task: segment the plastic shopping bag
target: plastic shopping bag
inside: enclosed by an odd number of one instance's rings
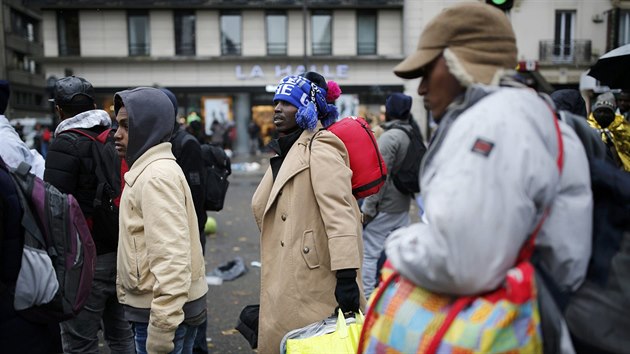
[[[336,317],[332,316],[324,320],[290,332],[286,334],[281,343],[281,354],[327,354],[331,353],[342,354],[346,353],[353,354],[357,352],[359,341],[364,319],[363,314],[360,312],[353,317],[345,318],[340,309]]]

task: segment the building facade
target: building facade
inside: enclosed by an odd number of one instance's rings
[[[361,115],[377,119],[385,99],[390,93],[403,90],[402,81],[393,75],[391,68],[403,58],[402,36],[403,0],[372,1],[368,0],[310,0],[305,4],[299,1],[201,1],[137,1],[131,2],[103,1],[39,1],[43,11],[46,71],[48,77],[60,78],[72,74],[84,77],[92,82],[98,94],[98,105],[110,109],[115,91],[137,86],[166,87],[175,93],[180,105],[178,113],[182,118],[194,111],[202,117],[208,134],[213,120],[236,125],[239,151],[247,151],[247,126],[251,118],[260,126],[267,142],[273,129],[273,95],[276,85],[282,77],[310,70],[318,71],[341,86],[343,94],[337,103],[343,115]]]
[[[235,124],[238,138],[237,151],[247,151],[247,124],[252,119],[260,126],[267,141],[273,128],[271,117],[273,113],[272,99],[275,85],[285,75],[314,70],[339,83],[344,93],[337,103],[344,116],[358,114],[376,120],[381,116],[385,99],[391,92],[404,91],[415,98],[413,111],[426,135],[428,118],[416,93],[419,80],[402,80],[393,75],[392,68],[408,54],[415,50],[421,30],[441,9],[464,0],[427,1],[423,0],[190,0],[168,1],[32,0],[32,4],[42,8],[45,75],[51,80],[73,74],[85,77],[93,83],[98,93],[99,106],[111,111],[113,92],[140,85],[166,87],[176,93],[180,106],[177,114],[183,117],[194,111],[202,116],[207,132],[214,120]],[[578,87],[581,77],[598,57],[607,51],[630,41],[630,0],[514,0],[514,6],[509,14],[516,33],[520,59],[532,65],[555,87]]]
[[[43,68],[40,61],[43,56],[44,50],[43,40],[41,32],[41,13],[25,4],[20,0],[0,0],[0,15],[2,32],[0,34],[0,79],[9,80],[11,87],[11,95],[8,108],[5,113],[8,118],[30,118],[39,119],[51,116],[51,109],[47,101],[46,82]]]

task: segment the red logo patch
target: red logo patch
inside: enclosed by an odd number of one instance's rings
[[[488,157],[494,147],[494,143],[491,142],[480,138],[478,138],[473,145],[471,151],[482,155]]]

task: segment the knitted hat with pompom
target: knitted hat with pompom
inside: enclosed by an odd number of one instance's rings
[[[331,80],[328,84],[321,74],[313,72],[308,72],[298,76],[288,76],[282,79],[277,88],[274,97],[274,101],[285,101],[293,105],[298,108],[296,115],[296,123],[303,129],[314,130],[319,119],[324,127],[328,127],[338,119],[338,112],[336,106],[332,102],[339,97],[341,91],[338,85]]]

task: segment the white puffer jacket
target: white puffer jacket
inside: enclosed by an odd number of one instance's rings
[[[423,161],[420,180],[427,221],[397,230],[389,236],[386,246],[387,256],[401,274],[420,286],[435,292],[459,295],[479,294],[497,288],[515,262],[521,247],[535,227],[546,207],[551,205],[551,210],[536,241],[542,265],[563,290],[575,290],[584,279],[591,250],[592,202],[588,162],[582,145],[571,128],[560,122],[564,148],[564,166],[561,176],[556,165],[558,141],[550,108],[535,92],[526,89],[471,86],[462,100],[450,106]]]

